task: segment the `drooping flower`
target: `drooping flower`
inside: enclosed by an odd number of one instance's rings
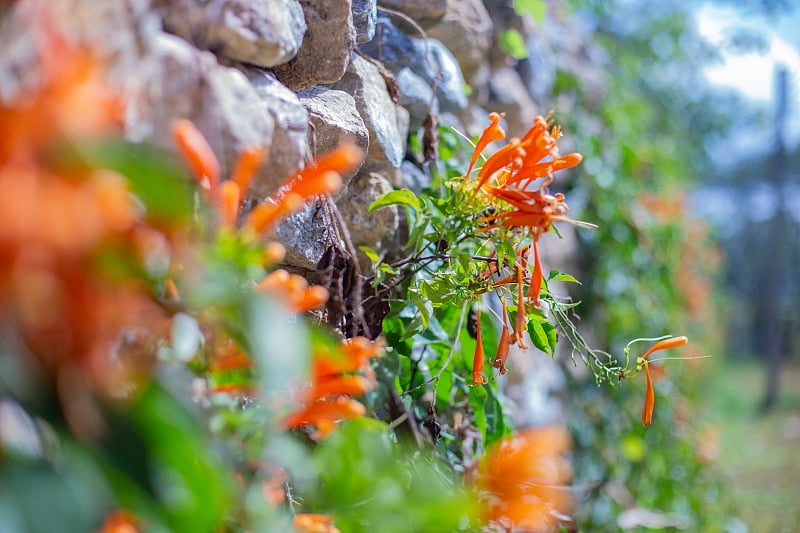
[[[481,314],[480,309],[477,310],[476,333],[476,346],[473,361],[472,380],[470,385],[480,385],[485,384],[489,381],[484,377],[483,372],[485,361],[485,354],[482,343],[481,322]]]
[[[647,382],[646,395],[642,416],[642,423],[646,428],[651,425],[654,406],[654,393],[652,379],[650,371],[648,357],[654,352],[686,345],[689,339],[683,335],[678,337],[673,337],[661,340],[655,344],[642,355],[637,361],[637,366],[641,365],[645,372]]]
[[[493,367],[499,370],[500,374],[506,374],[507,370],[505,367],[505,363],[508,357],[510,345],[507,311],[506,299],[505,296],[502,300],[502,314],[503,326],[496,356],[493,363]]]
[[[524,336],[527,317],[526,316],[525,300],[523,287],[524,287],[523,277],[524,265],[519,265],[515,267],[517,271],[518,300],[517,305],[517,310],[515,318],[515,322],[514,333],[511,338],[511,343],[516,343],[520,349],[527,349],[528,345],[524,341]]]

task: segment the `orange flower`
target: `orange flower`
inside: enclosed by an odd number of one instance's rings
[[[266,152],[264,147],[254,147],[244,150],[240,155],[229,180],[219,185],[220,165],[208,142],[198,128],[188,120],[183,119],[173,122],[173,137],[178,147],[197,178],[208,199],[220,210],[222,226],[235,226],[241,202],[249,187],[253,177],[263,162]],[[360,163],[364,153],[355,145],[346,143],[339,146],[302,170],[289,177],[275,195],[256,206],[245,219],[244,226],[258,234],[264,232],[280,219],[298,210],[314,197],[338,192],[342,186],[341,174],[350,171]]]
[[[539,297],[543,275],[542,268],[538,248],[539,233],[535,233],[532,238],[534,255],[534,269],[531,275],[529,289],[527,294],[528,298],[533,304],[536,309],[540,308]]]
[[[506,298],[502,298],[502,304],[503,308],[502,312],[503,318],[503,327],[495,359],[493,363],[494,368],[499,369],[500,374],[508,373],[505,364],[509,353],[509,348],[511,343],[509,339],[509,332],[507,314]]]
[[[483,129],[482,134],[477,143],[473,152],[468,170],[464,176],[464,181],[468,180],[474,166],[479,156],[489,143],[505,138],[505,131],[498,125],[503,115],[493,112],[489,114],[490,125]]]
[[[582,156],[576,152],[559,158],[557,141],[561,134],[559,126],[548,132],[548,122],[543,116],[537,116],[532,127],[521,140],[512,140],[506,147],[502,148],[489,157],[478,175],[476,190],[480,190],[493,176],[502,187],[519,186],[522,190],[538,178],[546,178],[538,189],[543,189],[552,182],[554,172],[574,167],[581,162]],[[473,163],[488,142],[504,138],[504,134],[497,124],[499,118],[489,116],[493,123],[485,129],[484,133],[476,147],[472,159]]]
[[[646,428],[651,425],[654,406],[654,393],[651,374],[647,357],[656,351],[668,349],[686,345],[688,342],[688,338],[684,336],[667,338],[660,341],[655,344],[642,355],[637,362],[643,366],[645,372],[647,383],[646,395],[644,407],[642,415],[642,423]]]
[[[472,379],[471,385],[480,385],[485,384],[489,381],[483,375],[484,364],[485,360],[485,355],[482,343],[481,322],[481,313],[479,308],[477,312],[476,339],[476,345],[473,362]]]
[[[284,425],[289,428],[297,428],[303,426],[312,426],[316,429],[310,436],[317,440],[325,438],[335,430],[338,421],[355,418],[365,414],[366,410],[362,404],[350,397],[364,395],[373,385],[371,370],[368,365],[368,360],[379,355],[382,346],[361,336],[342,342],[335,350],[319,349],[314,353],[312,378],[312,386],[301,394],[306,404],[303,408],[284,419]],[[368,377],[353,374],[357,372],[364,374]]]
[[[339,529],[335,527],[333,520],[330,516],[321,514],[302,513],[295,515],[293,522],[294,529],[296,533],[339,533]]]
[[[524,337],[526,322],[526,317],[525,300],[523,294],[523,275],[524,265],[516,266],[517,274],[518,296],[517,310],[515,320],[514,334],[511,338],[512,345],[515,341],[519,348],[526,349],[529,347],[524,342]]]
[[[289,274],[285,269],[278,269],[266,276],[257,286],[258,290],[268,292],[275,295],[286,303],[292,313],[304,313],[325,304],[330,296],[328,290],[320,286],[308,286],[308,282],[302,276],[295,274]]]
[[[348,172],[357,166],[364,155],[359,148],[352,144],[343,144],[320,158],[316,163],[309,166],[290,177],[273,197],[255,207],[245,220],[245,226],[257,233],[262,233],[271,227],[277,220],[298,210],[315,196],[337,193],[341,189],[342,183],[341,174]]]
[[[570,449],[570,438],[567,430],[559,426],[547,426],[525,430],[503,440],[489,448],[478,469],[477,481],[480,488],[490,496],[486,504],[486,517],[490,521],[522,530],[541,532],[559,531],[559,524],[555,514],[567,514],[573,505],[568,485],[573,471],[564,456]]]
[[[211,194],[216,188],[220,177],[220,166],[217,158],[202,132],[190,121],[186,119],[179,119],[172,122],[172,134],[176,144],[198,180],[201,187],[207,194]]]
[[[139,529],[136,521],[133,515],[129,512],[125,510],[120,510],[108,516],[98,531],[98,533],[138,533]]]

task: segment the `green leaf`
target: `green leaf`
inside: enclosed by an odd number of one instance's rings
[[[471,386],[469,389],[469,401],[474,413],[475,425],[481,432],[483,437],[484,442],[486,442],[487,434],[487,424],[486,407],[488,394],[484,386]]]
[[[555,328],[549,321],[543,320],[538,320],[534,318],[528,321],[527,329],[533,343],[538,349],[553,356],[556,343],[556,332]]]
[[[528,53],[524,39],[520,33],[515,29],[509,29],[502,32],[498,35],[498,42],[500,49],[515,59],[520,60],[528,57]]]
[[[373,249],[367,246],[359,246],[358,248],[374,263],[378,263],[380,259],[378,253]]]
[[[178,162],[173,154],[148,146],[119,141],[111,141],[90,145],[80,146],[79,150],[82,157],[92,166],[114,170],[118,172],[128,180],[134,193],[141,199],[147,209],[148,217],[156,223],[186,220],[191,216],[193,208],[193,191],[192,182],[185,169]]]
[[[547,12],[547,3],[543,0],[514,0],[514,11],[519,15],[530,14],[538,24],[543,24],[545,16]]]
[[[406,188],[389,192],[380,197],[371,204],[368,210],[369,214],[380,208],[393,205],[405,205],[412,208],[416,211],[420,210],[422,206],[416,195],[410,190]]]
[[[582,283],[571,275],[561,272],[555,269],[551,269],[547,279],[549,281],[557,281],[570,282],[580,284]]]

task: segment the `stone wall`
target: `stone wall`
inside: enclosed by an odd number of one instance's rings
[[[135,141],[149,141],[172,149],[169,124],[177,117],[190,118],[204,132],[225,169],[229,172],[239,151],[255,144],[269,146],[269,158],[249,192],[254,201],[274,191],[286,176],[347,138],[357,143],[367,154],[361,169],[345,180],[345,188],[334,200],[355,246],[366,245],[383,252],[392,247],[400,218],[391,208],[367,215],[370,202],[396,185],[418,190],[426,183],[428,172],[407,149],[409,133],[417,132],[431,113],[441,123],[475,135],[486,121],[487,109],[505,112],[510,135],[526,131],[552,85],[552,62],[542,53],[533,60],[513,61],[496,46],[498,32],[512,27],[521,33],[530,49],[555,39],[552,25],[539,28],[514,12],[510,0],[62,0],[20,0],[0,19],[0,99],[7,101],[36,82],[37,52],[24,22],[33,10],[43,11],[67,39],[90,47],[111,66],[107,75],[126,97],[126,134]],[[331,206],[318,203],[290,217],[276,231],[289,250],[287,260],[298,270],[313,270],[332,238]]]

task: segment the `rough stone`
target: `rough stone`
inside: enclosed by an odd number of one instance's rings
[[[466,109],[468,102],[464,87],[464,79],[457,60],[449,50],[439,41],[435,39],[414,39],[415,46],[424,58],[426,54],[435,64],[436,76],[438,76],[436,82],[437,94],[442,111],[457,112]],[[433,77],[427,81],[433,81]]]
[[[284,63],[294,57],[300,48],[306,28],[306,24],[301,7],[297,0],[277,0],[261,1],[241,0],[153,0],[153,5],[163,19],[165,29],[185,39],[194,45],[240,61],[264,67],[270,67]]]
[[[480,0],[447,0],[447,11],[439,23],[427,30],[428,37],[440,40],[456,58],[465,79],[472,84],[480,66],[485,60],[492,42],[493,24],[488,12]]]
[[[256,176],[251,187],[250,196],[262,197],[275,191],[286,177],[304,165],[307,153],[308,114],[296,94],[280,83],[274,75],[260,69],[246,69],[247,78],[259,96],[262,108],[275,124],[274,132],[266,144],[271,148],[265,164]]]
[[[230,172],[241,151],[248,147],[268,143],[272,137],[274,126],[273,119],[266,114],[258,94],[242,73],[237,70],[219,65],[212,54],[196,50],[182,39],[166,34],[161,34],[153,42],[153,59],[158,66],[158,88],[145,95],[146,103],[142,106],[143,114],[137,130],[141,133],[149,128],[148,139],[172,148],[170,125],[173,120],[180,117],[192,120],[204,133],[226,172]]]
[[[521,136],[530,128],[537,113],[537,106],[530,96],[518,73],[512,67],[504,67],[493,71],[490,77],[489,87],[490,91],[489,100],[486,105],[490,109],[498,113],[505,112],[505,119],[508,126],[508,137]]]
[[[377,59],[396,76],[404,68],[408,68],[430,86],[436,81],[437,92],[440,108],[444,111],[461,111],[467,107],[467,99],[464,89],[464,79],[457,61],[441,42],[435,39],[410,39],[385,16],[379,16],[377,22],[381,30],[376,33],[376,38],[361,47],[362,51],[371,57]]]
[[[400,12],[414,20],[423,27],[428,27],[438,21],[445,15],[447,8],[447,0],[381,0],[381,7],[391,9]]]
[[[137,94],[143,90],[151,79],[152,63],[145,60],[148,44],[161,32],[159,19],[149,8],[148,0],[129,0],[125,2],[87,2],[80,0],[49,0],[46,4],[48,18],[58,25],[59,36],[69,43],[91,49],[96,59],[104,65],[107,78],[111,85],[121,93],[127,106],[126,112],[132,116],[136,114],[134,106]],[[29,2],[18,2],[0,17],[0,42],[4,43],[0,57],[0,100],[9,101],[15,98],[18,94],[38,85],[40,72],[35,66],[42,64],[38,56],[48,52],[41,50],[33,32],[29,31],[29,16],[23,12],[30,9]]]
[[[368,42],[374,38],[376,26],[377,8],[377,0],[353,0],[352,11],[353,22],[356,32],[356,42],[361,43]]]
[[[401,169],[403,176],[403,186],[411,190],[416,194],[420,194],[422,190],[431,186],[432,180],[426,173],[415,164],[413,162],[406,160],[401,164]]]
[[[331,88],[344,91],[354,96],[357,108],[369,132],[369,148],[364,165],[365,169],[381,172],[399,168],[405,153],[405,139],[398,127],[397,109],[388,92],[386,84],[377,67],[368,60],[358,56],[354,56],[345,76]]]
[[[348,93],[322,86],[318,86],[298,92],[298,96],[302,105],[308,110],[311,126],[308,133],[309,145],[315,155],[320,155],[330,151],[338,145],[346,141],[353,142],[367,154],[369,146],[369,133],[357,109],[355,99]],[[354,175],[359,170],[355,169],[349,176],[343,176],[346,180]]]
[[[359,173],[337,200],[336,204],[347,227],[354,247],[367,246],[379,251],[383,243],[396,232],[399,222],[397,206],[389,206],[368,214],[368,208],[378,197],[393,190],[392,186],[386,178],[380,174],[373,172]]]
[[[307,29],[302,46],[296,56],[288,63],[275,67],[274,71],[280,80],[295,92],[319,84],[333,83],[341,79],[344,74],[356,42],[356,31],[353,25],[352,8],[351,0],[300,0],[307,25]]]
[[[417,75],[410,68],[404,67],[395,74],[395,79],[398,85],[399,93],[399,102],[409,113],[409,127],[413,132],[422,127],[428,113],[432,110],[434,113],[438,113],[439,107],[438,99],[433,97],[433,93],[430,84]]]
[[[286,247],[286,255],[284,262],[288,265],[307,271],[314,271],[325,250],[334,237],[330,231],[322,202],[315,202],[305,206],[299,211],[289,216],[277,224],[274,231],[276,238]]]

